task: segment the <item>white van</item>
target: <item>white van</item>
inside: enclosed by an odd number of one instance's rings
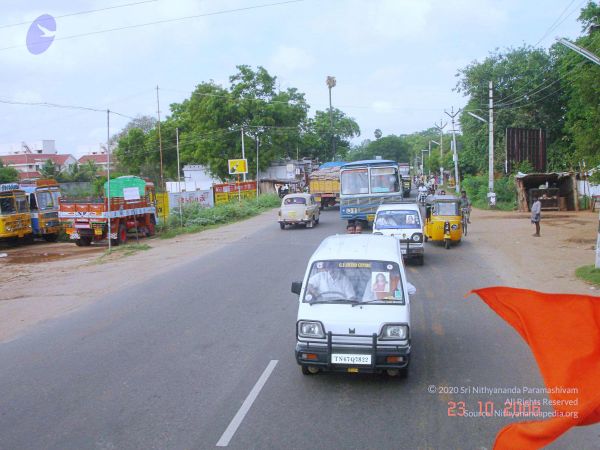
[[[410,303],[409,294],[414,294],[415,288],[407,282],[398,240],[387,236],[349,234],[332,236],[325,239],[310,258],[303,282],[292,282],[292,292],[299,294],[299,306],[296,328],[297,343],[295,353],[297,361],[305,375],[316,373],[320,371],[365,372],[387,372],[390,376],[407,375],[411,348],[410,331]]]
[[[373,225],[373,233],[376,234],[392,236],[399,240],[402,252],[406,259],[414,260],[418,265],[423,265],[424,259],[424,243],[423,222],[419,205],[406,202],[408,203],[400,203],[382,204],[377,209]]]

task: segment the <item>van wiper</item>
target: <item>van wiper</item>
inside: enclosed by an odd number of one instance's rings
[[[381,299],[376,299],[365,301],[359,302],[352,305],[353,306],[371,303],[381,302],[383,303],[395,301],[395,302],[399,302],[401,300],[394,298],[385,298]]]
[[[307,302],[310,304],[319,303],[335,303],[350,304],[355,305],[361,303],[359,300],[347,299],[340,298],[336,299],[316,300],[311,301]]]

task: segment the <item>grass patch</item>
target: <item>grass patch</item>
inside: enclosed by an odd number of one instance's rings
[[[196,204],[185,205],[182,210],[183,222],[182,228],[178,210],[170,215],[167,225],[160,228],[159,233],[160,238],[165,239],[169,239],[182,234],[194,233],[208,229],[215,228],[222,225],[232,223],[258,215],[265,211],[279,206],[281,201],[277,195],[273,194],[265,194],[253,199],[237,201],[209,208],[204,208]]]
[[[100,264],[106,262],[110,255],[117,254],[122,257],[126,257],[130,256],[139,252],[148,250],[152,248],[149,244],[140,244],[136,243],[134,244],[128,244],[117,246],[113,246],[110,251],[106,250],[100,257],[98,257],[95,263]]]
[[[587,282],[595,285],[600,287],[600,269],[595,268],[595,265],[586,265],[576,269],[575,273],[577,277]]]

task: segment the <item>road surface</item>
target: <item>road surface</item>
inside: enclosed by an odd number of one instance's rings
[[[461,401],[468,412],[491,406],[502,411],[508,398],[544,398],[538,395],[473,393],[473,388],[543,387],[532,357],[520,337],[475,297],[463,298],[473,288],[505,283],[496,277],[493,262],[480,257],[468,238],[450,251],[428,242],[424,266],[407,266],[407,277],[419,290],[412,300],[412,329],[413,357],[408,380],[376,375],[321,374],[303,377],[294,359],[297,298],[290,290],[291,281],[301,280],[309,257],[323,237],[345,231],[337,210],[323,211],[320,224],[312,229],[300,228],[281,230],[276,222],[209,256],[198,255],[194,263],[135,286],[64,317],[42,324],[15,340],[0,345],[0,449],[200,449],[226,445],[235,449],[271,448],[490,449],[501,426],[517,419],[498,417],[460,417]],[[599,426],[569,432],[553,448],[599,449]]]

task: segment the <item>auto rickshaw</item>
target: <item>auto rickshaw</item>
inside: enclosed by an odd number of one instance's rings
[[[427,197],[426,204],[424,234],[425,241],[430,240],[443,242],[447,250],[452,242],[460,242],[463,234],[460,205],[460,199],[451,195],[432,195]]]

